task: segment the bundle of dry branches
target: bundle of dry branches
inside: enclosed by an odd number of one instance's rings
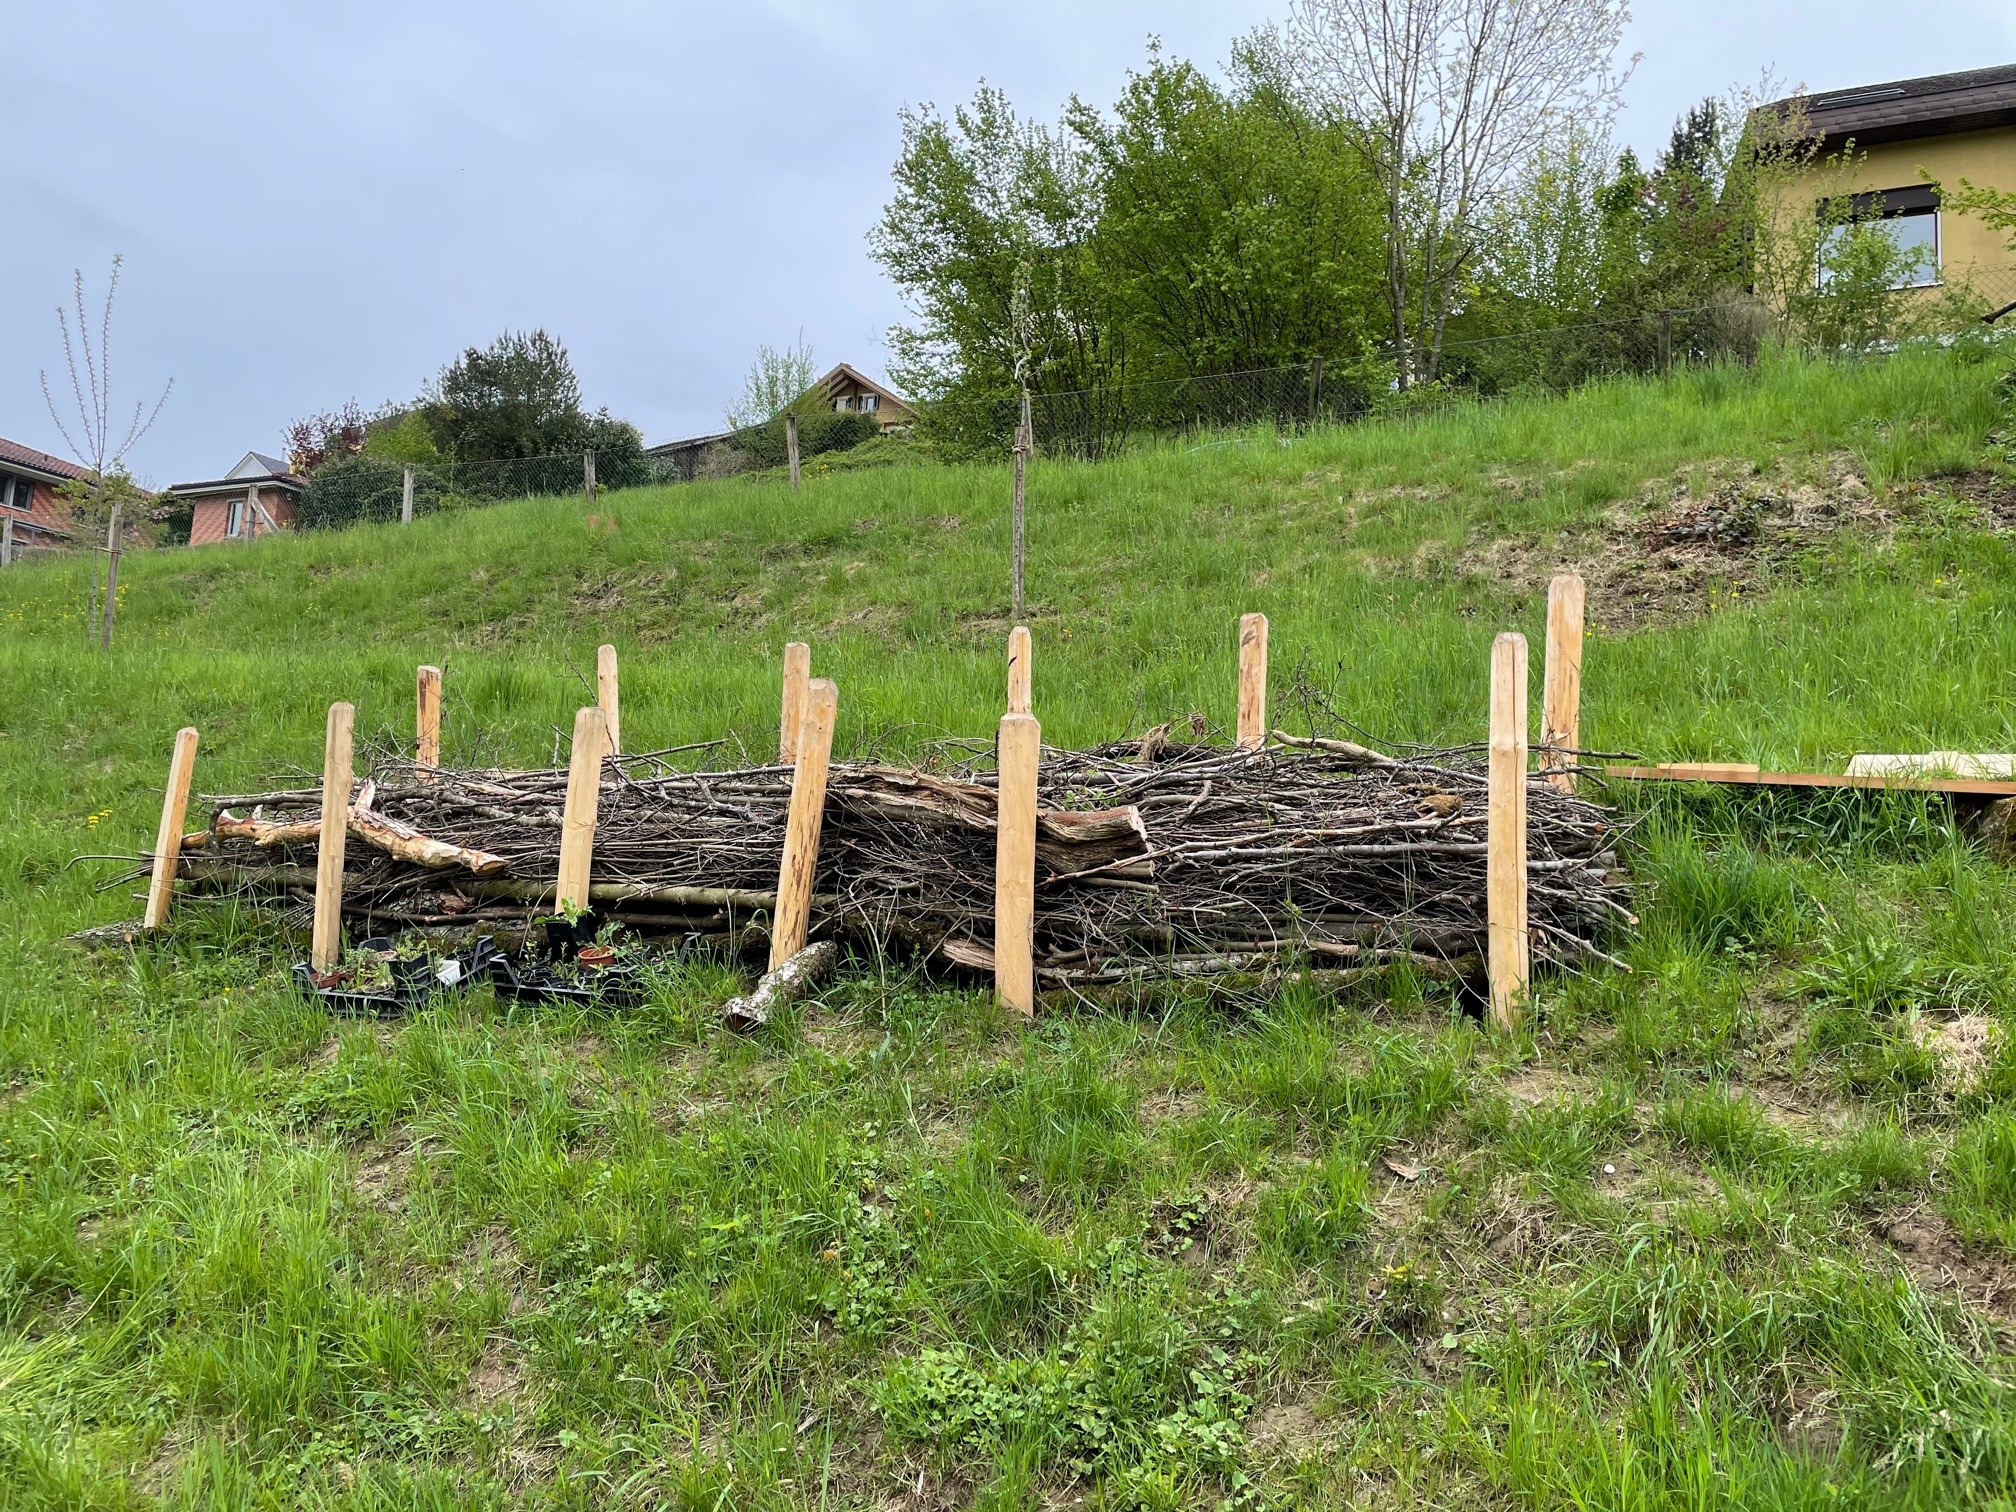
[[[1326,967],[1461,962],[1482,952],[1485,938],[1485,770],[1475,750],[1394,759],[1336,740],[1273,745],[1260,752],[1171,743],[1159,736],[1085,752],[1045,750],[1040,785],[1036,943],[1037,978],[1049,987],[1102,985],[1142,974],[1236,976],[1299,960]],[[830,771],[814,928],[938,962],[983,969],[991,965],[995,797],[985,755],[930,771],[837,762]],[[567,771],[435,771],[385,762],[352,798],[345,910],[370,927],[526,923],[553,898]],[[659,755],[611,758],[604,767],[590,897],[599,914],[643,927],[735,933],[772,905],[792,780],[789,766],[684,772]],[[1613,811],[1534,779],[1529,790],[1530,915],[1536,956],[1561,963],[1601,958],[1605,936],[1632,920]],[[320,793],[290,790],[210,797],[211,827],[186,843],[180,872],[196,893],[235,893],[304,908],[312,891]]]

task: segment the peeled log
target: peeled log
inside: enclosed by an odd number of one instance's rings
[[[505,857],[454,845],[422,835],[412,827],[359,804],[349,808],[346,828],[348,835],[389,854],[433,870],[462,869],[478,876],[493,876],[505,870],[508,863]],[[320,820],[280,823],[256,819],[238,819],[220,812],[209,833],[216,839],[247,839],[260,848],[314,844],[320,837]]]

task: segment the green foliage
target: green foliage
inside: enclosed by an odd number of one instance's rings
[[[1258,41],[1240,48],[1225,84],[1156,52],[1130,82],[1110,118],[1075,99],[1056,127],[1022,121],[999,89],[985,88],[948,118],[927,108],[906,114],[894,195],[874,236],[875,255],[912,305],[916,322],[892,333],[897,378],[928,401],[925,428],[951,451],[976,452],[999,446],[1015,422],[1018,384],[1024,377],[1038,393],[1105,393],[1122,384],[1268,367],[1314,356],[1347,357],[1377,319],[1381,291],[1375,195],[1341,127],[1325,126],[1289,86],[1281,59]],[[1145,428],[1188,418],[1181,412],[1142,414]],[[1339,369],[1339,405],[1350,400],[1349,372]]]
[[[876,437],[880,432],[875,416],[850,412],[834,412],[820,405],[799,406],[798,440],[801,464],[812,458],[850,450]],[[783,467],[788,461],[788,447],[785,419],[781,415],[736,434],[732,445],[749,458],[752,466],[762,468]]]
[[[724,414],[729,428],[739,430],[758,426],[777,417],[807,393],[817,375],[812,349],[802,340],[781,350],[762,344],[745,379],[743,392]]]
[[[436,466],[443,460],[422,405],[409,405],[396,408],[373,419],[367,428],[362,448],[362,455],[376,460],[420,466]]]
[[[543,330],[504,333],[487,348],[470,348],[440,372],[426,416],[438,448],[448,456],[484,460],[543,456],[576,448],[583,421],[580,387],[564,345]]]
[[[405,470],[401,464],[364,454],[318,466],[303,489],[300,502],[302,526],[309,529],[339,529],[366,522],[382,523],[401,519]],[[447,487],[445,477],[430,468],[416,468],[414,506],[415,517],[438,510]]]

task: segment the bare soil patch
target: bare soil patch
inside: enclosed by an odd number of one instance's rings
[[[1617,505],[1599,529],[1551,537],[1509,535],[1475,543],[1458,556],[1457,569],[1526,593],[1538,592],[1557,572],[1577,571],[1589,586],[1593,621],[1604,631],[1621,631],[1692,618],[1753,591],[1778,562],[1850,526],[1888,532],[1900,517],[1896,501],[1872,491],[1847,453],[1825,458],[1817,475],[1780,465],[1765,472],[1746,462],[1714,462],[1648,485],[1636,499]],[[2010,523],[2016,526],[2016,491],[1991,486],[1989,494],[2006,500]]]
[[[2016,1273],[2004,1257],[1967,1248],[1940,1214],[1924,1207],[1915,1207],[1877,1224],[1877,1232],[1921,1290],[1950,1298],[1983,1317],[1993,1328],[2001,1349],[2016,1348]]]

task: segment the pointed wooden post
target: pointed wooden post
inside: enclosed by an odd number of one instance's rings
[[[617,651],[613,644],[603,644],[597,650],[597,704],[604,714],[607,731],[608,750],[612,754],[621,753],[620,710]]]
[[[1002,1005],[1014,1012],[1027,1016],[1034,1013],[1033,914],[1036,856],[1037,783],[1040,754],[1040,724],[1030,714],[1010,712],[1001,720],[998,736],[997,848],[994,953],[996,989]]]
[[[779,765],[792,765],[796,761],[799,738],[802,730],[810,675],[810,653],[808,643],[792,642],[784,647],[779,747]]]
[[[1026,627],[1017,625],[1009,636],[1007,687],[1007,712],[1011,714],[1029,714],[1033,712],[1032,695],[1032,647],[1030,633]]]
[[[837,686],[829,679],[813,679],[808,686],[781,860],[776,903],[772,920],[772,944],[769,969],[775,971],[806,946],[822,828],[831,749],[837,713]]]
[[[1527,877],[1528,663],[1526,639],[1514,632],[1498,635],[1492,648],[1488,771],[1487,862],[1488,968],[1492,1019],[1502,1026],[1515,1025],[1523,1008],[1530,980]]]
[[[317,842],[317,863],[310,967],[320,973],[332,972],[340,962],[342,942],[342,907],[347,829],[353,773],[352,741],[355,709],[345,701],[331,704],[327,718],[321,816]]]
[[[1241,617],[1239,640],[1239,666],[1236,746],[1240,749],[1258,750],[1264,742],[1267,730],[1267,645],[1268,623],[1265,614],[1249,613]]]
[[[1574,758],[1568,753],[1579,745],[1579,704],[1586,590],[1582,578],[1572,573],[1553,577],[1549,589],[1543,683],[1543,701],[1540,770],[1549,773],[1548,781],[1564,792],[1575,792]]]
[[[590,901],[590,877],[603,762],[609,752],[608,729],[603,711],[598,705],[580,708],[575,721],[564,810],[555,901],[556,911],[588,908]]]
[[[198,731],[192,727],[181,729],[175,737],[153,863],[152,875],[143,917],[143,926],[151,931],[163,928],[168,920],[183,837],[188,798],[198,744]]]
[[[432,780],[432,774],[440,762],[440,733],[442,674],[440,668],[430,665],[421,665],[416,671],[416,761],[422,780]]]

